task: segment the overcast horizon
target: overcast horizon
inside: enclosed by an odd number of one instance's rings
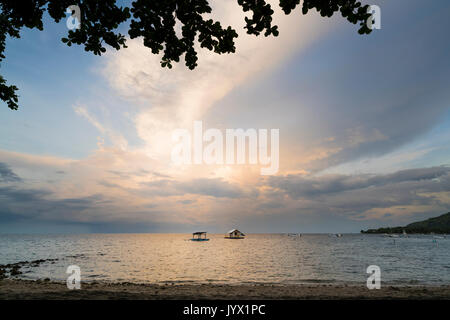
[[[68,33],[65,21],[55,24],[47,16],[43,31],[24,29],[20,39],[6,39],[6,57],[1,64],[2,75],[19,88],[20,109],[12,112],[1,101],[0,110],[0,233],[190,233],[201,230],[221,234],[235,227],[246,233],[357,233],[363,229],[399,226],[450,212],[450,71],[448,38],[450,2],[437,1],[413,1],[370,1],[382,8],[381,28],[368,35],[359,35],[356,26],[336,15],[328,19],[316,13],[283,15],[277,7],[274,19],[281,33],[278,37],[250,36],[244,32],[244,13],[234,0],[214,3],[214,16],[237,29],[236,53],[219,55],[200,49],[197,69],[191,71],[181,62],[171,69],[161,68],[160,58],[142,45],[142,39],[127,40],[128,48],[117,51],[111,48],[100,58],[77,46],[67,47],[60,39]],[[202,121],[204,129],[279,129],[279,170],[273,175],[260,175],[260,165],[241,165],[175,164],[171,161],[172,133],[177,128],[192,130],[194,121]]]

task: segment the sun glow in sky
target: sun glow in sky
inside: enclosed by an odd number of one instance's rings
[[[219,233],[238,226],[248,232],[357,232],[363,228],[402,224],[448,212],[450,205],[450,79],[449,48],[448,39],[450,4],[446,1],[393,1],[374,1],[382,9],[382,28],[367,36],[357,35],[357,27],[338,17],[325,19],[314,13],[304,16],[299,13],[286,16],[279,11],[275,18],[281,34],[278,38],[249,36],[243,31],[244,15],[234,1],[213,1],[215,17],[239,30],[236,55],[216,55],[200,49],[198,66],[193,72],[180,63],[170,70],[161,68],[158,58],[140,40],[128,40],[128,48],[118,51],[111,49],[102,57],[92,56],[79,47],[66,47],[59,39],[66,34],[65,23],[55,24],[47,21],[43,32],[24,30],[21,39],[9,39],[1,73],[20,88],[20,110],[13,112],[2,105],[0,110],[0,232],[189,232],[200,229]],[[195,120],[202,121],[207,128],[280,129],[280,169],[276,175],[260,176],[260,165],[174,165],[171,160],[172,132],[179,127],[191,130]]]

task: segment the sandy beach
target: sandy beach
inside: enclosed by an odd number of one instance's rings
[[[450,286],[383,286],[378,290],[369,290],[364,286],[334,285],[231,285],[206,284],[202,285],[174,284],[161,285],[147,284],[117,283],[94,282],[90,283],[82,283],[81,290],[68,290],[65,283],[40,280],[5,279],[0,281],[0,299],[58,299],[69,300],[90,299],[99,300],[108,299],[159,300],[184,299],[188,300],[203,299],[207,300],[260,299],[270,300],[275,299],[338,299],[416,299],[420,300],[431,299],[450,299]]]

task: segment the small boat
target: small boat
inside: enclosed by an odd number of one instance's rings
[[[236,229],[233,229],[229,231],[225,237],[225,239],[243,239],[245,238],[245,234],[244,234],[240,231]]]
[[[388,237],[393,238],[397,238],[400,236],[397,234],[388,234]]]
[[[193,235],[193,239],[192,237],[191,241],[209,241],[208,237],[207,239],[206,236],[207,232],[195,232],[191,235]]]

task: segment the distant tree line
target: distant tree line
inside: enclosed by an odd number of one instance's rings
[[[404,231],[410,234],[414,233],[425,234],[433,233],[440,234],[450,234],[450,212],[440,216],[428,219],[423,221],[415,222],[403,227],[394,227],[390,228],[388,227],[376,229],[361,230],[361,233],[374,234],[395,234],[402,233],[404,229]]]

